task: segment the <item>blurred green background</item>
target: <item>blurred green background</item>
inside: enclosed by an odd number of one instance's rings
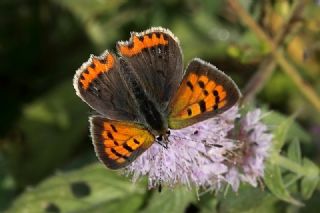
[[[252,28],[243,23],[237,11],[227,1],[199,0],[164,0],[160,1],[144,0],[48,0],[41,1],[29,0],[1,0],[0,5],[0,79],[1,91],[0,158],[0,212],[12,207],[11,212],[20,212],[25,204],[33,200],[15,201],[30,188],[37,187],[36,193],[48,192],[44,188],[49,185],[51,193],[63,193],[63,184],[69,184],[68,177],[75,187],[73,193],[76,197],[60,205],[69,206],[62,211],[57,204],[44,201],[35,212],[81,212],[107,212],[99,208],[107,203],[109,207],[108,212],[133,212],[144,209],[147,213],[160,208],[163,201],[144,199],[149,196],[144,181],[132,188],[130,180],[118,178],[117,173],[108,171],[97,162],[88,132],[88,116],[93,112],[75,94],[72,83],[72,79],[76,69],[92,54],[99,55],[106,49],[114,51],[116,41],[129,39],[130,31],[142,31],[153,26],[160,26],[168,28],[179,38],[183,51],[185,64],[194,57],[200,57],[210,62],[233,77],[246,96],[247,92],[251,96],[243,104],[254,105],[278,112],[285,117],[297,113],[295,125],[302,131],[300,139],[302,153],[318,165],[320,161],[320,119],[319,108],[306,97],[304,90],[292,80],[292,76],[288,75],[269,54],[270,46],[258,37]],[[320,86],[320,3],[311,0],[299,5],[299,10],[292,14],[297,2],[293,0],[264,0],[260,1],[240,0],[241,4],[264,32],[273,40],[282,29],[286,29],[276,45],[289,63],[297,70],[299,75],[314,92],[319,101]],[[201,212],[223,209],[223,212],[232,212],[233,208],[221,208],[229,205],[225,200],[218,205],[216,200],[201,203],[178,191],[175,195],[164,191],[164,197],[168,200],[173,196],[182,196],[181,202],[177,202],[174,211]],[[284,210],[288,212],[315,212],[320,206],[316,201],[320,199],[320,193],[317,189],[311,198],[305,202],[305,207],[294,207],[283,202],[268,201],[268,212],[280,212]],[[105,180],[90,188],[76,179],[82,175],[95,183],[100,178]],[[94,208],[89,201],[80,203],[76,200],[88,194],[93,195],[92,202],[102,199]],[[250,80],[254,76],[263,76],[267,61],[274,65],[268,76],[262,79]],[[116,204],[104,197],[123,192],[118,195]],[[248,87],[249,83],[260,89],[255,93]],[[76,171],[69,176],[64,177],[64,171]],[[250,194],[258,193],[260,189],[251,189]],[[94,188],[101,190],[96,194]],[[128,203],[129,207],[121,203]],[[58,178],[60,182],[54,182]]]

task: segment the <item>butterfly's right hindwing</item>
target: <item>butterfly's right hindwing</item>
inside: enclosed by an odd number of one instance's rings
[[[232,79],[212,65],[200,59],[194,59],[188,66],[183,80],[170,105],[170,113],[168,119],[170,128],[175,129],[180,129],[222,113],[229,109],[239,101],[241,94],[237,86]]]

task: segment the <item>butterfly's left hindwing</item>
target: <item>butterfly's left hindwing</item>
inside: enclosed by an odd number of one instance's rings
[[[110,169],[119,169],[125,167],[133,161],[147,149],[153,144],[155,138],[150,132],[141,125],[130,122],[115,121],[111,120],[98,116],[94,116],[90,118],[91,134],[93,142],[97,157]]]
[[[182,128],[207,119],[221,113],[227,110],[237,103],[241,95],[239,90],[235,83],[229,77],[212,65],[203,61],[200,59],[194,59],[188,66],[183,80],[169,106],[170,110],[168,120],[169,128],[176,129]]]

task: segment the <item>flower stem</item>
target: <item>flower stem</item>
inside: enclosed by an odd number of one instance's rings
[[[244,103],[250,102],[255,96],[264,86],[271,76],[276,66],[276,62],[274,61],[273,57],[268,56],[261,62],[257,71],[250,79],[249,81],[243,90],[243,97],[241,101],[242,105]]]
[[[290,64],[285,58],[283,54],[280,50],[277,50],[277,46],[265,33],[255,21],[240,4],[238,0],[228,0],[229,4],[247,26],[263,41],[269,46],[271,47],[271,53],[276,61],[281,66],[283,70],[288,76],[294,82],[298,88],[302,93],[315,108],[320,112],[320,100],[317,94],[300,76],[298,72],[295,67]],[[304,2],[307,0],[300,0]]]
[[[265,58],[260,64],[258,69],[256,73],[251,78],[246,86],[243,91],[243,97],[241,102],[244,103],[251,101],[255,96],[264,86],[272,75],[275,68],[277,64],[271,54],[268,54]],[[273,40],[275,45],[278,49],[280,45],[281,46],[286,37],[290,34],[294,25],[293,25],[303,11],[304,5],[304,1],[299,1],[294,4],[291,10],[289,17],[285,23],[281,27],[279,32],[278,32]]]

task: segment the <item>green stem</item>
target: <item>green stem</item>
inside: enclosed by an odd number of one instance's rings
[[[274,42],[260,27],[255,21],[247,12],[242,6],[239,2],[239,0],[228,0],[229,4],[233,10],[252,31],[264,42],[271,48],[271,53],[276,61],[282,68],[282,69],[287,75],[296,85],[309,102],[314,106],[317,111],[320,111],[320,99],[316,91],[308,84],[304,80],[300,75],[297,69],[291,64],[287,61],[282,51],[278,50]],[[300,0],[304,2],[308,0]]]

